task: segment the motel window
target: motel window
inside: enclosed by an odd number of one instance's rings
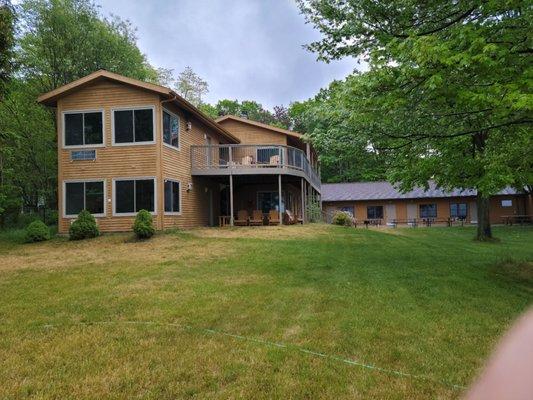
[[[367,209],[367,218],[370,219],[382,219],[384,214],[383,213],[383,206],[368,206]]]
[[[155,179],[137,179],[133,180],[114,180],[114,186],[115,214],[129,214],[136,213],[143,209],[151,212],[155,212]]]
[[[114,144],[153,142],[154,140],[153,108],[142,108],[144,109],[120,110],[114,110]]]
[[[165,212],[170,213],[180,213],[180,183],[176,181],[166,180],[164,184],[165,206]]]
[[[175,115],[169,112],[164,110],[163,113],[163,139],[164,143],[175,148],[179,148],[179,118]]]
[[[64,146],[78,146],[103,145],[103,113],[100,111],[95,111],[93,112],[70,112],[64,113]]]
[[[419,206],[419,210],[420,218],[436,218],[437,216],[437,208],[436,204],[422,204]]]
[[[512,200],[501,200],[501,207],[512,207]]]
[[[453,218],[459,218],[463,219],[467,217],[467,204],[465,203],[451,203],[450,206],[450,217]]]
[[[65,216],[74,216],[78,214],[83,210],[88,210],[91,214],[100,215],[104,215],[104,181],[87,181],[83,182],[65,182]]]

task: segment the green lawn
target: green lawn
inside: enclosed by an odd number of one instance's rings
[[[533,228],[495,228],[499,243],[474,243],[472,228],[448,228],[373,230],[314,225],[310,226],[200,230],[159,234],[149,242],[134,242],[128,234],[109,235],[82,242],[69,242],[62,237],[43,244],[19,245],[20,235],[0,234],[0,398],[76,399],[275,398],[361,398],[398,399],[459,398],[463,390],[452,385],[468,386],[501,334],[533,302]]]

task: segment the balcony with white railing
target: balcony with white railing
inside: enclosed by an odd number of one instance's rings
[[[191,146],[191,162],[193,175],[232,175],[275,174],[285,174],[303,177],[309,181],[316,189],[320,190],[320,177],[318,172],[310,163],[303,151],[293,147],[281,145],[247,145],[233,144],[231,145],[215,145]]]

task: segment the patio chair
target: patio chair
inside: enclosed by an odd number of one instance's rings
[[[234,220],[234,225],[237,226],[247,226],[249,222],[248,212],[245,210],[239,210],[237,214],[237,218],[238,219]]]
[[[270,157],[270,164],[273,165],[279,165],[280,163],[280,156],[278,155],[274,155]]]
[[[270,210],[269,215],[269,225],[278,225],[280,221],[280,219],[279,212],[276,210]]]
[[[290,210],[286,210],[285,214],[284,215],[284,223],[288,225],[292,225],[296,224],[297,221],[295,216]]]
[[[242,157],[241,161],[242,165],[246,165],[248,166],[253,164],[253,157],[249,155]]]
[[[259,226],[263,225],[263,214],[261,210],[253,210],[252,216],[249,221],[250,225],[253,226]]]

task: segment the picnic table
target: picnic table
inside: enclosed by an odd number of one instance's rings
[[[521,225],[527,223],[531,223],[533,219],[533,215],[506,215],[501,217],[503,223],[506,225],[520,224]]]

